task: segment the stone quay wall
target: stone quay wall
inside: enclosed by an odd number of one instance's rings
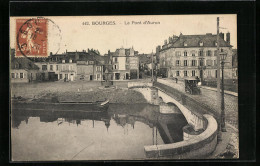
[[[216,121],[213,116],[205,114],[203,117],[204,120],[207,125],[205,131],[198,135],[193,137],[190,139],[175,143],[169,144],[158,145],[146,146],[144,148],[145,154],[146,152],[146,157],[150,158],[154,158],[158,159],[159,158],[170,157],[174,159],[199,159],[210,154],[214,151],[217,144],[217,132],[218,126]]]

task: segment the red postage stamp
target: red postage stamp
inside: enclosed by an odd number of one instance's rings
[[[48,50],[47,52],[48,46],[48,33],[47,35],[48,29],[48,20],[43,18],[34,18],[30,19],[17,19],[16,22],[16,35],[17,33],[16,40],[17,44],[16,45],[16,51],[17,49],[16,57],[21,57],[25,56],[30,57],[47,57],[48,55]]]

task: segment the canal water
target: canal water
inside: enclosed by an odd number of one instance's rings
[[[12,127],[11,132],[12,160],[17,161],[30,161],[63,160],[102,160],[125,159],[145,159],[144,146],[149,145],[163,144],[168,143],[182,141],[183,137],[182,127],[188,124],[182,114],[163,115],[159,113],[159,107],[147,104],[133,104],[129,105],[117,104],[110,104],[107,112],[97,113],[88,113],[73,111],[74,112],[62,111],[47,111],[25,110],[12,110]]]

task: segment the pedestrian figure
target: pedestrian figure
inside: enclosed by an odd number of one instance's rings
[[[177,84],[178,81],[178,78],[175,78]]]

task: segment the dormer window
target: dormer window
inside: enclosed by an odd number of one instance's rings
[[[19,69],[20,67],[19,63],[16,63],[15,66],[16,69]]]
[[[188,43],[184,42],[184,46],[187,46],[187,44]]]
[[[215,42],[215,46],[217,46],[217,42]]]
[[[203,42],[200,42],[199,45],[202,46],[203,46]]]

